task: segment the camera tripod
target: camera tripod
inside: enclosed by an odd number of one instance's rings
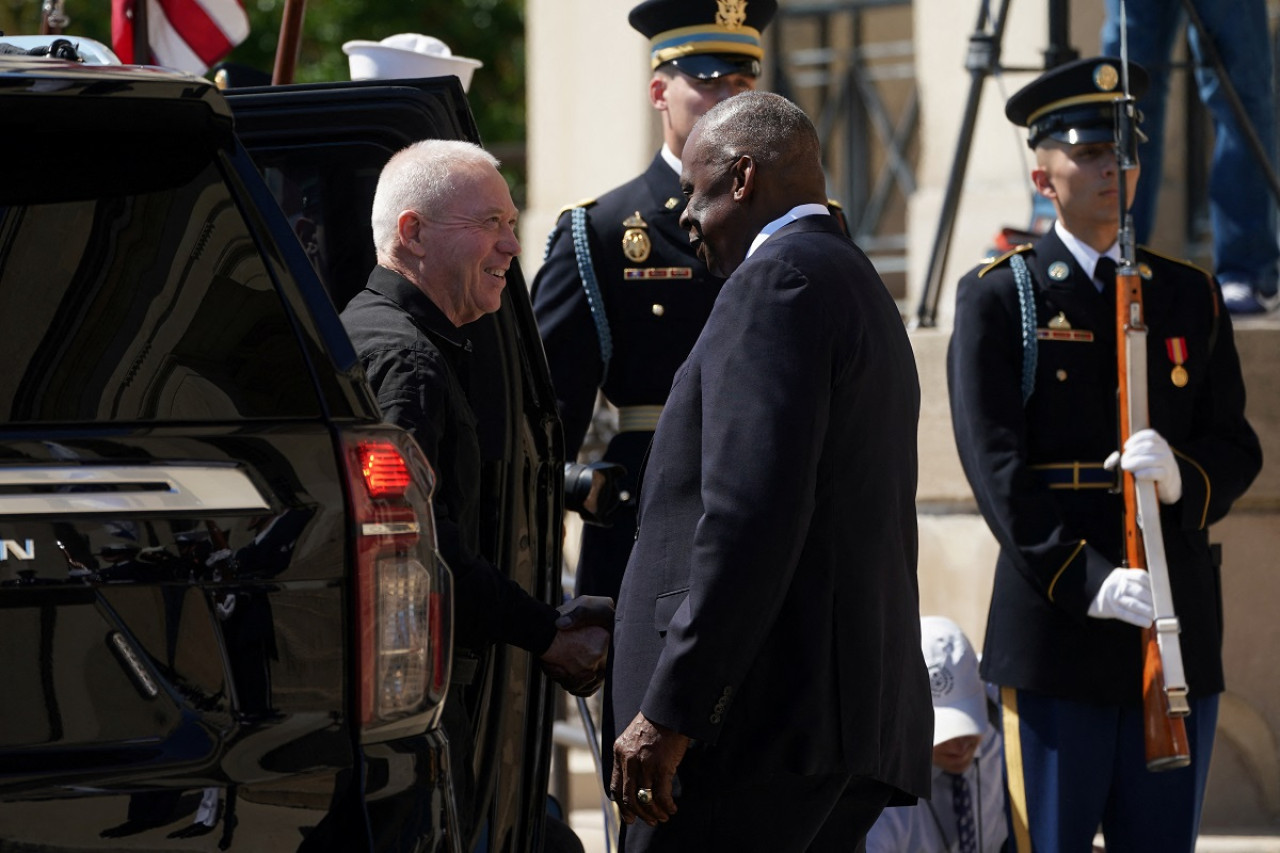
[[[920,302],[912,326],[931,327],[935,325],[937,306],[962,188],[967,169],[982,92],[988,77],[1003,70],[1027,71],[1041,69],[1009,68],[1000,64],[1003,37],[1011,0],[999,0],[999,10],[993,17],[990,12],[990,0],[981,0],[975,30],[970,36],[965,66],[970,76],[970,88],[966,101],[959,135],[945,191],[940,215]],[[1078,58],[1078,53],[1066,43],[1069,26],[1069,11],[1067,0],[1049,0],[1049,39],[1045,54],[1045,70]]]

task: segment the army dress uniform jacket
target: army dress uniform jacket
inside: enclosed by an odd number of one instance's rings
[[[581,275],[568,211],[562,214],[549,241],[547,256],[532,285],[533,305],[555,385],[570,456],[578,451],[588,428],[599,388],[615,406],[663,405],[674,375],[698,337],[722,284],[696,255],[678,221],[685,207],[677,175],[659,152],[643,174],[586,205],[588,245],[607,320],[610,357],[606,373],[598,328]]]
[[[664,405],[673,377],[699,335],[722,284],[697,257],[678,221],[685,207],[677,175],[659,152],[643,174],[587,205],[586,241],[599,292],[595,315],[580,271],[570,212],[562,214],[550,238],[547,256],[532,285],[532,302],[550,369],[565,434],[567,459],[577,457],[592,417],[598,390],[617,408]],[[615,596],[635,532],[635,503],[620,506],[612,528],[587,527],[584,536],[578,592]],[[603,458],[628,469],[619,486],[634,496],[637,473],[653,434],[652,423],[614,435]],[[607,370],[598,323],[602,323],[608,355]]]
[[[1105,577],[1123,561],[1122,499],[1101,464],[1118,445],[1115,296],[1101,294],[1054,231],[1018,253],[1028,266],[1034,291],[1035,362],[1032,394],[1023,402],[1025,349],[1013,253],[961,279],[946,371],[959,456],[980,509],[1000,546],[980,670],[986,681],[1063,698],[1113,704],[1141,703],[1142,655],[1141,630],[1118,620],[1089,618],[1086,611]],[[1139,249],[1148,342],[1149,422],[1174,449],[1184,489],[1180,501],[1160,510],[1188,688],[1192,696],[1212,695],[1224,689],[1220,650],[1223,627],[1219,570],[1207,531],[1246,490],[1262,466],[1259,441],[1244,416],[1245,393],[1231,325],[1216,282],[1204,270]]]
[[[749,778],[782,770],[804,774],[843,773],[869,776],[916,797],[929,794],[932,711],[919,635],[915,498],[919,388],[914,359],[896,306],[866,257],[840,232],[834,217],[806,216],[778,230],[728,278],[702,335],[675,380],[642,475],[639,529],[622,585],[614,633],[613,708],[619,730],[638,712],[699,742],[684,757],[718,777]]]

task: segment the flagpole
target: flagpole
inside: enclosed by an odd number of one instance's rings
[[[300,46],[302,23],[305,13],[306,0],[286,0],[279,37],[272,80],[273,85],[293,83],[294,71]]]
[[[63,34],[70,23],[70,18],[65,14],[64,0],[45,0],[42,4],[42,34],[50,34],[59,35]]]
[[[144,65],[152,64],[151,54],[148,37],[146,0],[133,0],[132,6],[133,26],[133,64]]]

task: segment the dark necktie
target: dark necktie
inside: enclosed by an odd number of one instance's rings
[[[1097,262],[1093,277],[1103,285],[1102,294],[1114,296],[1117,265],[1113,259],[1103,255]]]
[[[972,800],[968,783],[963,775],[952,775],[952,801],[956,819],[957,833],[957,841],[959,853],[977,853],[977,848]]]

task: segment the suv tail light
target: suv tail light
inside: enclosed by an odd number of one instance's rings
[[[398,430],[355,430],[342,433],[355,541],[355,622],[358,717],[365,741],[403,735],[405,727],[427,728],[438,714],[448,684],[452,642],[450,573],[438,554],[430,497],[435,482],[432,470],[412,437]]]

